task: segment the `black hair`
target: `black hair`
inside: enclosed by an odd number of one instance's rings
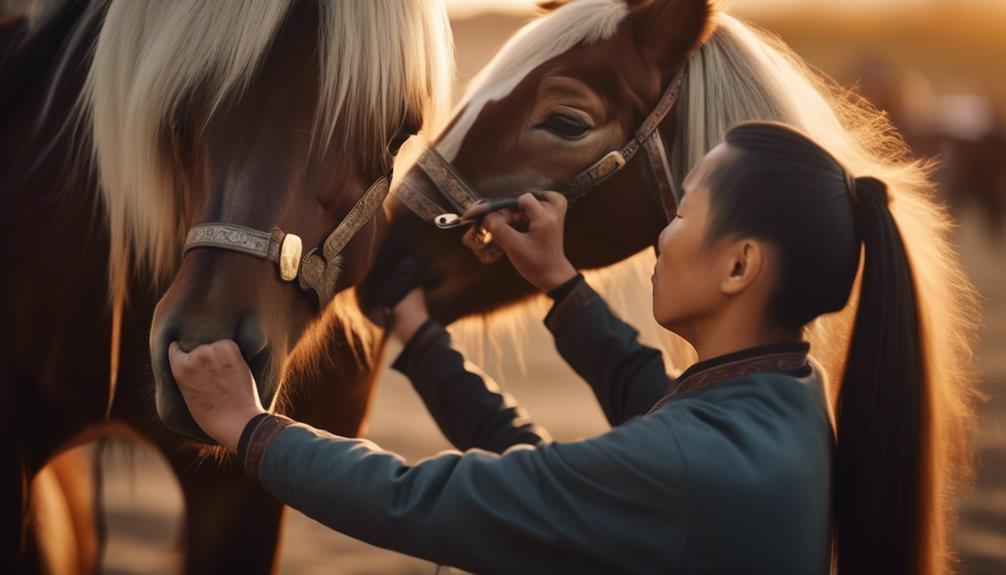
[[[707,175],[711,211],[707,242],[732,236],[757,238],[773,246],[780,265],[768,317],[780,325],[798,327],[847,305],[862,256],[862,280],[857,313],[835,412],[837,435],[832,484],[835,558],[839,573],[919,574],[927,570],[933,560],[926,526],[937,512],[936,482],[928,462],[934,450],[931,393],[919,317],[919,296],[902,236],[890,211],[886,184],[873,177],[853,178],[836,158],[800,131],[775,122],[751,122],[736,126],[725,136],[729,153],[724,161]]]

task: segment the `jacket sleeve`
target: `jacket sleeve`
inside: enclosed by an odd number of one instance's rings
[[[660,351],[638,343],[638,332],[615,315],[604,301],[587,283],[581,275],[550,294],[556,301],[545,320],[545,324],[553,334],[558,351],[569,365],[590,384],[611,426],[619,425],[635,416],[644,414],[662,397],[667,393],[675,381],[667,375]]]
[[[658,564],[666,570],[677,564],[683,551],[685,519],[681,457],[675,439],[668,436],[668,426],[650,418],[642,418],[598,437],[574,443],[549,442],[536,447],[519,445],[499,455],[483,451],[445,452],[411,466],[395,454],[386,452],[367,440],[342,438],[296,423],[278,433],[267,448],[261,465],[260,480],[271,494],[331,528],[375,545],[478,573],[565,573],[652,572]]]
[[[551,439],[547,432],[530,421],[526,413],[509,394],[502,392],[491,378],[481,373],[450,346],[450,334],[438,323],[429,319],[413,336],[392,366],[407,376],[445,437],[459,450],[475,448],[498,453],[518,444],[538,444]]]

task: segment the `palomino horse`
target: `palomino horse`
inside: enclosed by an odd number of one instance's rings
[[[654,0],[650,1],[582,0],[564,4],[521,29],[472,83],[450,122],[428,148],[419,147],[415,166],[393,185],[390,230],[374,268],[379,271],[407,253],[419,252],[430,260],[424,282],[432,314],[445,322],[524,300],[534,291],[507,262],[492,254],[491,239],[475,230],[438,230],[436,212],[458,212],[477,198],[499,198],[530,190],[555,189],[579,200],[568,208],[565,249],[578,268],[599,268],[638,254],[652,263],[651,245],[672,214],[685,176],[734,124],[747,120],[777,120],[797,126],[832,150],[854,173],[877,176],[888,183],[893,200],[891,208],[905,238],[920,289],[934,305],[923,311],[922,323],[931,333],[935,398],[954,415],[939,423],[934,450],[926,458],[947,482],[937,487],[949,495],[953,482],[946,470],[967,468],[966,432],[973,390],[969,364],[976,309],[973,292],[948,239],[949,218],[933,200],[933,187],[922,164],[905,158],[903,145],[879,112],[811,70],[779,40],[755,30],[724,13],[715,13],[705,0]],[[822,318],[810,331],[815,355],[833,375],[846,353],[855,303],[841,313]],[[653,139],[666,142],[667,165],[647,152],[631,153],[634,139],[640,146]],[[926,527],[936,549],[945,549],[945,524],[942,516]],[[661,117],[661,105],[673,94],[683,65],[683,85],[673,110]],[[932,573],[940,572],[946,556],[932,557]],[[576,184],[593,171],[588,192]],[[648,124],[659,119],[655,138]]]
[[[332,298],[362,277],[376,251],[385,223],[380,208],[398,143],[421,127],[446,97],[451,69],[450,32],[443,5],[428,0],[227,2],[132,0],[107,2],[66,2],[36,21],[16,20],[2,26],[0,176],[8,221],[3,230],[2,327],[0,331],[0,424],[8,442],[2,465],[3,572],[21,572],[25,512],[30,480],[55,454],[121,421],[159,444],[179,474],[188,509],[186,522],[187,570],[195,572],[264,572],[272,569],[282,507],[224,458],[201,462],[202,452],[162,426],[198,439],[204,437],[189,417],[163,357],[171,339],[187,347],[225,337],[237,340],[253,370],[263,403],[274,405],[282,383],[311,371],[313,380],[329,383],[285,397],[286,410],[342,434],[357,434],[365,414],[379,339],[348,303]],[[290,356],[303,341],[311,353]],[[310,355],[324,356],[326,361],[296,361]]]

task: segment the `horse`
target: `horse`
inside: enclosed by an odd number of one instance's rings
[[[345,435],[357,435],[364,420],[382,337],[357,311],[349,290],[369,267],[387,224],[381,207],[395,152],[404,138],[431,124],[447,99],[452,71],[451,35],[443,4],[426,0],[349,1],[162,2],[152,1],[67,2],[4,22],[0,34],[0,118],[0,188],[8,217],[1,239],[5,280],[0,288],[0,412],[9,442],[2,463],[3,572],[40,568],[23,553],[31,480],[56,454],[99,435],[126,429],[158,445],[179,475],[187,508],[185,535],[187,572],[267,572],[272,570],[283,507],[239,471],[236,463],[200,443],[207,439],[191,419],[163,358],[172,339],[188,348],[223,337],[236,339],[251,367],[264,404]]]
[[[988,239],[993,243],[1001,239],[1006,219],[1006,167],[1001,160],[1006,157],[1006,122],[988,95],[977,93],[938,95],[927,78],[915,70],[896,70],[888,61],[875,57],[867,60],[862,66],[860,82],[863,94],[875,105],[888,114],[894,125],[903,134],[914,155],[938,158],[937,178],[940,193],[958,220],[964,211],[973,204],[987,227]]]
[[[491,237],[477,228],[450,229],[455,216],[477,200],[511,197],[528,190],[561,190],[570,200],[565,236],[567,257],[580,269],[598,269],[608,285],[647,285],[654,258],[653,243],[674,212],[685,176],[736,122],[772,119],[793,125],[823,144],[856,174],[872,175],[888,182],[895,216],[913,262],[918,287],[934,303],[919,320],[932,337],[933,400],[949,415],[933,423],[933,448],[925,460],[942,480],[934,486],[933,517],[925,523],[927,572],[941,573],[948,564],[947,535],[952,497],[969,475],[969,435],[973,428],[974,375],[971,366],[977,311],[975,292],[957,259],[949,235],[951,224],[947,211],[935,201],[930,164],[909,157],[904,143],[881,113],[856,94],[815,71],[779,39],[712,7],[706,0],[582,0],[552,3],[548,11],[517,32],[470,84],[448,123],[434,138],[409,152],[411,168],[397,172],[388,209],[391,225],[367,286],[400,259],[418,254],[429,263],[421,279],[432,315],[441,321],[529,307],[535,291],[493,247]],[[845,310],[819,319],[808,331],[814,353],[834,383],[846,354],[856,299]],[[694,360],[694,353],[680,339],[667,345],[673,368]],[[638,150],[663,143],[665,161]],[[833,411],[839,390],[831,383],[828,395]]]

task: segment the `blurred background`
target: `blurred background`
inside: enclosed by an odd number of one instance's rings
[[[943,196],[957,218],[957,240],[965,263],[981,295],[984,317],[978,366],[987,400],[981,406],[976,483],[962,503],[960,524],[955,536],[964,574],[1006,574],[1006,346],[1006,232],[1006,27],[1006,0],[736,0],[719,6],[782,37],[804,58],[845,85],[858,85],[863,94],[888,113],[918,155],[940,157],[938,176]],[[156,453],[138,447],[129,457],[120,448],[107,451],[104,496],[109,522],[109,539],[104,564],[107,573],[171,573],[177,570],[176,542],[183,505],[172,473]],[[533,312],[515,326],[522,337],[467,349],[470,354],[560,440],[578,439],[604,431],[607,426],[587,387],[561,362],[540,322],[543,311]],[[281,574],[434,573],[434,565],[370,546],[333,532],[293,510],[288,510],[280,558]],[[449,448],[406,380],[386,370],[375,396],[366,437],[414,461]],[[527,0],[450,0],[458,63],[459,91],[517,28],[534,16],[534,4]],[[651,323],[649,293],[625,293],[614,305],[632,324]],[[398,349],[392,348],[386,360],[393,359]]]

